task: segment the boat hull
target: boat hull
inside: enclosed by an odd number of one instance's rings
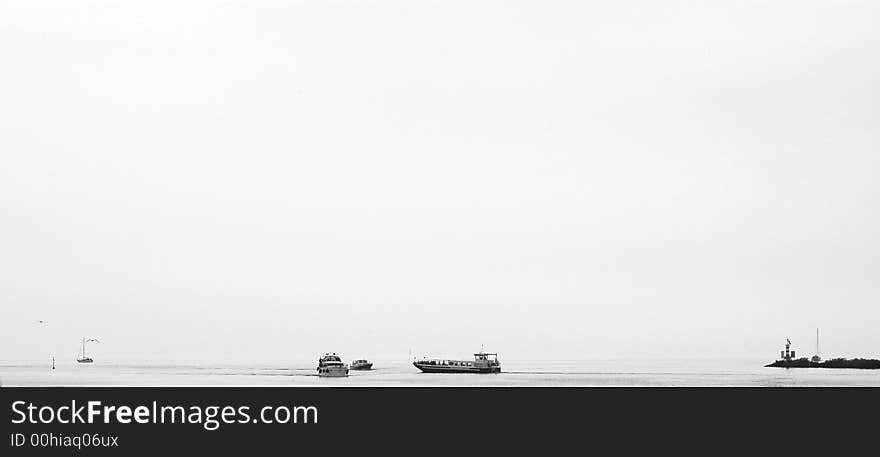
[[[371,362],[370,364],[356,366],[352,365],[350,369],[353,370],[360,371],[364,371],[371,370],[373,366]]]
[[[349,369],[346,367],[328,367],[319,369],[318,374],[319,377],[347,377],[349,373]]]
[[[457,366],[439,365],[421,364],[415,361],[413,365],[424,373],[501,373],[501,366],[477,367],[467,367]]]
[[[77,359],[77,362],[80,363],[93,363],[93,359],[89,358],[85,358],[87,359]]]

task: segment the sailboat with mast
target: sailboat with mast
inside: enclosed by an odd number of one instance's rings
[[[83,338],[82,340],[80,353],[78,355],[77,359],[76,359],[78,363],[93,363],[93,358],[86,356],[86,342],[101,342],[96,339],[89,339]]]
[[[817,327],[816,332],[816,351],[815,355],[811,358],[811,361],[816,363],[821,362],[821,360],[819,348],[819,330]]]

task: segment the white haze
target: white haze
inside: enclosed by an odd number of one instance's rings
[[[103,340],[92,348],[101,360],[277,358],[334,350],[346,357],[443,353],[466,356],[484,345],[506,357],[750,357],[770,361],[790,336],[800,354],[812,354],[816,327],[822,327],[823,356],[880,356],[880,219],[878,209],[880,158],[880,3],[865,1],[191,1],[6,1],[0,11],[0,359],[72,358],[83,335]]]

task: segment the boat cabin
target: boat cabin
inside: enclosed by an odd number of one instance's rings
[[[336,353],[324,353],[319,359],[319,366],[343,366],[344,364],[340,356]]]
[[[483,352],[474,354],[474,361],[455,360],[443,359],[423,359],[417,362],[424,365],[450,367],[486,367],[499,365],[497,358],[497,354],[493,353],[484,353]]]

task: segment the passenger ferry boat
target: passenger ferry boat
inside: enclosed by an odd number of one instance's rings
[[[318,376],[323,377],[347,377],[349,372],[349,367],[342,360],[338,354],[334,353],[323,353],[319,359],[317,368]]]
[[[502,371],[496,353],[487,353],[481,352],[474,354],[474,361],[441,359],[423,359],[412,362],[414,366],[423,372],[428,373],[498,373]]]
[[[353,370],[371,370],[373,365],[372,363],[365,359],[354,360],[351,364],[350,369]]]

